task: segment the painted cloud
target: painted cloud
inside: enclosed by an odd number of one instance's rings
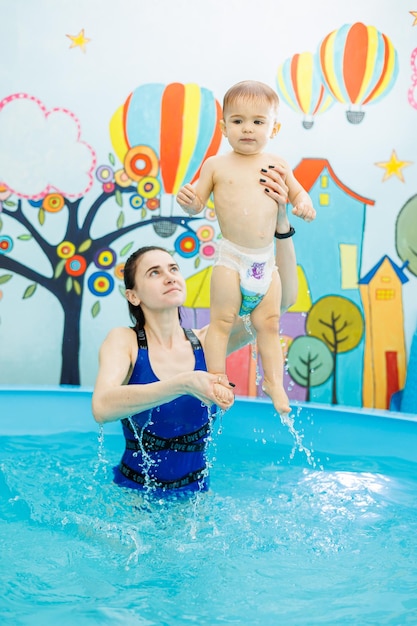
[[[68,110],[57,108],[48,111],[41,101],[27,94],[15,94],[0,101],[0,181],[19,197],[37,200],[54,191],[70,198],[82,197],[93,185],[93,173],[96,163],[96,156],[94,150],[88,144],[81,140],[81,129],[78,119]]]

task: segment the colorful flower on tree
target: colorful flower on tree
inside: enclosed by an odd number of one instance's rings
[[[65,265],[65,269],[68,275],[75,277],[82,276],[85,272],[87,267],[87,263],[84,257],[80,255],[75,255],[67,259]]]
[[[160,207],[160,203],[159,199],[155,198],[151,198],[146,201],[146,208],[151,211],[155,210]]]
[[[116,265],[114,269],[114,274],[116,278],[120,280],[124,280],[124,270],[125,264],[126,263],[122,262]]]
[[[113,267],[116,263],[117,259],[117,254],[113,249],[109,248],[103,248],[96,253],[94,258],[94,262],[97,267],[101,269],[109,269]]]
[[[161,188],[161,184],[157,178],[151,176],[147,176],[142,178],[138,183],[137,188],[138,194],[147,199],[153,198],[157,196],[160,192]]]
[[[13,248],[13,242],[12,238],[6,235],[2,235],[4,236],[0,236],[0,254],[5,254],[10,252]]]
[[[102,187],[104,192],[110,194],[108,193],[112,193],[115,189],[115,185],[114,182],[106,182],[108,183],[103,183]]]
[[[137,194],[135,194],[131,196],[129,201],[132,208],[135,209],[139,209],[143,207],[144,203],[144,198]]]
[[[197,255],[199,251],[199,241],[197,235],[194,233],[187,232],[180,235],[176,240],[174,244],[175,250],[181,256],[185,258],[189,258]]]
[[[3,206],[3,202],[5,202],[10,197],[12,193],[5,184],[1,183],[0,184],[0,213],[2,210]]]
[[[105,272],[95,272],[88,278],[88,287],[91,293],[96,296],[103,297],[109,295],[113,291],[114,287],[114,281],[113,277],[109,274]]]
[[[114,180],[118,186],[123,187],[121,188],[126,188],[133,184],[133,181],[129,177],[124,169],[120,169],[115,172],[114,176]]]
[[[58,212],[64,207],[65,203],[64,197],[60,194],[55,193],[49,194],[44,197],[42,201],[42,207],[45,211],[53,213]]]
[[[75,245],[72,242],[68,241],[62,241],[57,247],[57,254],[60,258],[64,259],[68,259],[72,257],[75,253],[76,249]]]
[[[106,165],[102,165],[97,168],[96,173],[96,177],[98,181],[104,184],[111,182],[114,180],[114,174],[113,170],[110,166]]]

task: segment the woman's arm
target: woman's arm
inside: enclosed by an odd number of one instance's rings
[[[92,397],[92,410],[94,418],[98,423],[112,422],[155,407],[170,401],[182,395],[193,395],[209,406],[214,403],[224,409],[229,409],[233,401],[232,394],[229,402],[223,403],[214,395],[214,383],[218,382],[218,377],[203,371],[192,371],[178,374],[167,380],[146,384],[127,384],[131,371],[136,338],[132,330],[127,328],[114,328],[108,335],[101,346],[99,354],[99,369]]]
[[[298,281],[296,255],[292,236],[282,239],[276,238],[275,255],[277,265],[281,280],[281,286],[282,290],[281,297],[281,313],[283,313],[295,303],[298,295]],[[286,209],[286,205],[280,204],[278,210],[278,215],[276,229],[276,233],[285,234],[289,232],[291,226],[289,222]]]
[[[292,237],[281,239],[276,239],[276,263],[280,275],[282,288],[281,303],[281,314],[296,302],[298,291],[298,282],[296,256]],[[276,201],[278,206],[276,228],[276,233],[281,234],[285,234],[289,232],[291,226],[287,214],[287,206],[289,189],[286,183],[286,177],[288,174],[288,167],[278,164],[263,172],[263,178],[265,182],[261,183],[265,188],[272,199]]]

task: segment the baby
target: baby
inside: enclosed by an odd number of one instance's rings
[[[208,371],[226,377],[226,359],[228,338],[236,317],[248,315],[256,332],[258,348],[264,372],[263,390],[269,395],[277,412],[281,415],[290,413],[289,401],[283,385],[283,357],[279,334],[281,284],[275,263],[274,236],[281,238],[292,236],[295,232],[292,226],[287,234],[279,235],[276,231],[278,203],[271,197],[267,179],[262,176],[272,167],[279,173],[288,191],[288,199],[294,207],[292,213],[308,221],[314,219],[316,213],[308,194],[297,180],[287,163],[281,157],[263,152],[269,141],[278,133],[280,126],[277,120],[279,99],[275,91],[267,85],[256,81],[243,81],[230,88],[225,95],[223,105],[223,118],[219,124],[233,151],[208,158],[204,163],[197,183],[184,185],[177,194],[177,202],[191,216],[203,211],[212,192],[221,234],[211,280],[211,317],[206,339],[206,358]]]

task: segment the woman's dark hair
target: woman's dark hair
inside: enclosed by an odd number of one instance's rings
[[[158,250],[170,254],[165,248],[158,246],[143,246],[130,255],[125,264],[124,269],[124,283],[126,289],[134,289],[135,285],[135,275],[138,262],[142,256],[148,252]],[[145,320],[144,314],[140,304],[138,305],[133,305],[129,300],[128,302],[129,312],[131,319],[135,324],[135,329],[136,331],[144,328]],[[181,320],[180,312],[179,314],[179,319]]]

